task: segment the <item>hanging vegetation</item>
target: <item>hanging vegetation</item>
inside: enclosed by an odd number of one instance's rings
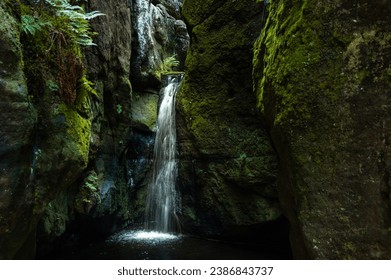
[[[163,60],[160,65],[159,65],[155,68],[154,73],[155,77],[159,80],[161,80],[161,76],[164,74],[167,74],[173,72],[174,68],[178,66],[179,65],[179,61],[178,61],[175,56],[176,55],[167,57],[164,59]]]
[[[105,14],[98,11],[86,12],[84,8],[80,5],[74,5],[79,1],[57,0],[26,0],[22,6],[21,28],[25,36],[21,39],[26,41],[24,53],[28,80],[37,81],[41,80],[42,84],[48,84],[46,81],[50,80],[50,91],[54,92],[58,91],[59,95],[69,104],[73,104],[76,100],[77,94],[78,83],[83,75],[83,56],[81,47],[97,45],[93,41],[93,36],[97,34],[90,27],[89,20]],[[39,89],[34,90],[33,85],[30,93],[35,97],[43,90]]]

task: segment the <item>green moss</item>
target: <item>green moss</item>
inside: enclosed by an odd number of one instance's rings
[[[333,106],[340,100],[343,86],[349,83],[359,86],[370,76],[370,69],[359,69],[355,66],[360,64],[363,60],[361,50],[370,48],[369,43],[377,44],[375,37],[380,37],[375,30],[368,30],[358,37],[345,31],[337,33],[320,24],[321,19],[308,16],[303,22],[303,13],[308,9],[316,10],[316,5],[304,3],[301,4],[296,3],[292,8],[285,3],[279,3],[271,8],[271,14],[261,37],[255,44],[254,69],[254,74],[256,78],[255,89],[258,96],[258,107],[265,113],[274,117],[276,125],[283,125],[294,120],[308,121],[318,114],[319,106]],[[265,112],[265,104],[270,103],[265,94],[270,96],[277,101],[273,111]],[[349,58],[347,66],[354,74],[348,77],[344,72],[345,65],[333,61],[345,61]],[[331,17],[335,11],[331,10],[324,17]],[[341,42],[347,43],[345,49]],[[284,10],[289,9],[289,16]],[[274,88],[272,93],[269,89]]]
[[[140,123],[146,126],[152,130],[156,124],[158,107],[158,95],[152,94],[143,94],[135,93],[132,100],[132,108],[131,113],[132,121]]]
[[[386,81],[388,64],[382,62],[390,60],[389,51],[390,42],[389,29],[380,19],[360,17],[357,21],[353,14],[361,8],[338,1],[291,1],[273,0],[269,6],[269,15],[260,37],[255,46],[253,65],[254,89],[258,99],[258,107],[265,117],[270,128],[271,137],[280,159],[280,199],[292,225],[293,232],[308,240],[321,236],[322,242],[317,245],[317,250],[309,249],[314,255],[324,257],[325,252],[333,257],[355,256],[358,242],[350,236],[341,236],[338,231],[362,226],[365,222],[355,212],[364,199],[358,193],[369,194],[368,186],[372,184],[365,180],[370,177],[377,178],[378,173],[365,165],[371,166],[371,154],[382,153],[385,147],[377,148],[372,146],[381,130],[372,125],[374,120],[388,119],[388,114],[380,107],[388,97],[384,93],[384,89],[389,88]],[[342,206],[347,209],[354,209],[354,215],[348,211],[342,214],[337,211]],[[330,250],[328,240],[341,237],[338,241],[330,241],[331,246],[338,248],[338,252]],[[371,8],[365,7],[359,12],[365,16]],[[373,175],[363,174],[365,169]],[[324,225],[328,226],[319,231]]]
[[[183,3],[182,12],[186,19],[189,23],[190,25],[194,26],[200,23],[209,16],[213,14],[218,7],[220,6],[223,1],[209,0],[195,0],[191,1],[189,0],[185,0]]]
[[[58,95],[65,101],[71,104],[75,103],[77,96],[77,87],[79,79],[82,77],[83,62],[83,53],[80,46],[75,38],[70,26],[69,18],[65,16],[58,16],[49,6],[35,5],[21,5],[22,16],[34,16],[39,22],[45,23],[35,30],[34,35],[24,32],[21,35],[21,41],[23,45],[23,55],[25,63],[25,72],[30,95],[36,103],[43,99],[43,93],[48,92],[42,88],[48,88],[47,81],[51,80],[53,84],[57,85],[58,91],[51,88],[51,92]]]
[[[348,259],[352,259],[352,257],[347,257],[350,256],[354,256],[354,254],[356,250],[356,249],[355,245],[351,242],[345,242],[343,245],[344,252],[345,251],[348,255],[345,257]]]
[[[342,65],[330,66],[330,61],[337,59],[335,53],[332,53],[324,43],[327,39],[330,31],[321,25],[318,18],[306,16],[304,20],[303,14],[307,11],[315,8],[316,4],[305,1],[291,4],[281,1],[276,1],[270,8],[270,15],[261,35],[254,46],[253,74],[255,78],[254,88],[258,97],[258,108],[265,114],[274,118],[274,125],[283,126],[287,124],[292,125],[293,120],[298,126],[312,119],[317,114],[319,103],[324,102],[334,104],[340,97],[341,92],[330,86],[330,79],[337,85],[343,84],[347,77],[342,77]],[[265,108],[265,104],[269,104],[265,110]]]
[[[81,79],[79,80],[77,90],[77,97],[75,103],[75,107],[79,114],[86,118],[90,118],[91,112],[91,97],[98,98],[98,95],[96,91],[93,87],[94,86],[92,82],[91,82],[87,79],[86,75],[83,75]]]
[[[253,139],[247,135],[243,135],[243,124],[238,116],[251,115],[250,107],[254,102],[254,97],[251,93],[251,84],[250,80],[251,70],[252,43],[256,36],[253,31],[256,27],[260,16],[252,6],[258,6],[255,2],[250,5],[244,1],[193,1],[189,2],[185,1],[183,9],[186,18],[192,25],[192,36],[195,41],[190,47],[186,60],[187,70],[185,80],[178,96],[178,101],[186,117],[187,126],[202,150],[208,153],[217,153],[223,149],[225,154],[236,155],[255,147]],[[231,143],[241,143],[239,146]],[[259,5],[259,9],[263,6]]]
[[[77,154],[86,167],[88,160],[89,149],[91,132],[91,120],[83,117],[76,111],[68,105],[63,103],[59,105],[57,115],[65,117],[66,133],[68,143],[72,143],[71,147],[64,147],[64,149],[68,148],[71,149],[64,152]]]

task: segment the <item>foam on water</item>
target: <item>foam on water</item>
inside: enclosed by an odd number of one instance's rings
[[[145,244],[148,243],[153,244],[160,243],[173,242],[179,240],[181,237],[177,235],[166,233],[155,231],[150,231],[140,230],[138,231],[129,231],[117,234],[113,236],[109,239],[109,242],[130,243],[141,243]]]

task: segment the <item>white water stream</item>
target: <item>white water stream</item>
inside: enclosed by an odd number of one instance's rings
[[[154,152],[153,181],[149,186],[146,209],[146,229],[162,232],[171,232],[175,231],[176,223],[176,210],[178,206],[178,198],[176,190],[177,167],[176,146],[175,104],[175,97],[180,81],[180,76],[169,77],[168,85],[163,90],[163,98],[158,112],[157,129],[155,141]]]

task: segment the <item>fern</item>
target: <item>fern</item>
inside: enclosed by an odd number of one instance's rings
[[[179,65],[179,61],[177,60],[175,56],[171,56],[164,59],[162,64],[161,65],[162,71],[164,72],[168,72],[173,70],[173,67],[177,67]]]
[[[51,79],[49,79],[46,84],[47,84],[48,87],[51,92],[58,92],[59,90],[59,86],[57,82]]]
[[[30,34],[34,36],[36,32],[40,31],[40,30],[46,26],[51,26],[51,23],[46,21],[44,21],[39,18],[34,17],[30,15],[22,15],[21,17],[22,27],[22,31],[26,33],[26,34]]]
[[[174,56],[166,57],[168,58],[163,59],[162,63],[155,69],[154,74],[157,79],[161,80],[161,76],[162,74],[166,74],[174,70],[172,69],[180,64],[179,63],[174,54]]]
[[[82,7],[77,5],[72,5],[66,0],[45,0],[48,4],[52,6],[56,11],[56,16],[63,16],[69,20],[69,24],[68,27],[72,35],[77,43],[86,46],[97,45],[93,42],[92,37],[95,33],[92,32],[88,21],[99,16],[103,16],[104,14],[98,11],[93,11],[86,14]]]
[[[104,14],[98,11],[86,12],[83,7],[70,3],[81,3],[81,0],[74,2],[77,0],[25,0],[27,4],[23,6],[21,20],[21,29],[25,33],[32,36],[24,38],[30,43],[26,44],[27,56],[35,51],[37,55],[30,58],[32,64],[29,67],[35,70],[29,73],[33,77],[45,74],[41,72],[38,66],[32,65],[33,63],[37,63],[45,68],[49,68],[53,73],[49,76],[54,79],[47,79],[46,86],[51,92],[56,93],[68,104],[75,104],[78,96],[78,91],[86,90],[91,93],[96,95],[96,93],[90,84],[79,83],[80,78],[83,76],[83,54],[81,46],[89,46],[94,45],[92,38],[96,33],[93,32],[90,26],[89,20]]]
[[[94,11],[86,13],[82,7],[77,5],[72,5],[66,0],[43,0],[44,3],[46,3],[52,13],[54,13],[54,16],[63,18],[66,22],[65,26],[71,36],[75,42],[81,45],[86,46],[97,45],[93,43],[92,36],[97,33],[92,32],[88,21],[99,16],[103,16],[104,14],[98,11]],[[36,18],[30,15],[24,15],[22,18],[22,30],[26,33],[33,35],[44,26],[48,25],[53,26],[52,22],[45,22],[39,18]],[[35,3],[37,6],[41,1],[37,0]]]

